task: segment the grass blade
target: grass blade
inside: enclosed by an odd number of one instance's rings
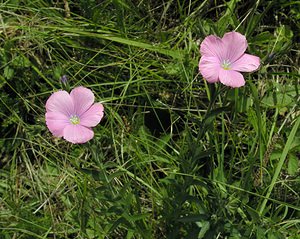
[[[291,147],[292,143],[300,124],[300,117],[298,117],[296,122],[293,127],[286,143],[280,158],[279,162],[277,166],[271,182],[270,186],[267,191],[266,196],[261,205],[259,210],[259,214],[262,215],[264,210],[266,206],[267,201],[268,201],[272,191],[276,183],[277,179],[279,175],[288,153]]]

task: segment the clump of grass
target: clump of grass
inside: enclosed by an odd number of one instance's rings
[[[297,4],[286,1],[278,2],[200,1],[159,3],[155,1],[87,1],[50,3],[39,0],[33,4],[29,1],[9,1],[1,4],[0,17],[1,29],[0,58],[1,63],[0,90],[0,197],[0,238],[296,238],[299,233],[299,88],[299,57]],[[95,130],[95,138],[85,145],[72,145],[60,139],[53,138],[46,128],[44,118],[46,100],[52,92],[66,86],[60,80],[66,74],[68,88],[83,85],[90,88],[105,106],[105,118]],[[262,68],[256,73],[246,75],[246,86],[235,90],[216,85],[208,85],[198,73],[199,43],[208,34],[222,35],[231,29],[246,34],[249,44],[248,51],[262,58]]]

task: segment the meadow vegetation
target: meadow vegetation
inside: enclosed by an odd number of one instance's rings
[[[300,239],[300,177],[299,162],[300,150],[299,67],[300,1],[278,0],[229,0],[181,0],[78,0],[74,1],[8,0],[0,2],[0,223],[0,239],[55,238],[128,238],[191,238]],[[86,144],[73,144],[52,136],[45,124],[45,102],[53,92],[62,89],[69,91],[77,86],[84,86],[92,90],[98,102],[104,104],[104,118],[94,130],[96,136]],[[211,33],[221,37],[228,31],[237,31],[245,35],[249,44],[247,52],[260,57],[262,65],[258,71],[244,74],[246,86],[232,89],[221,84],[208,84],[198,72],[200,42]]]

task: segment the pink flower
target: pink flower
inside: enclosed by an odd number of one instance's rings
[[[62,137],[66,140],[74,144],[79,143],[84,143],[88,141],[94,137],[94,133],[91,127],[95,127],[101,120],[103,116],[104,106],[100,103],[94,103],[94,95],[91,90],[84,87],[77,87],[72,90],[70,94],[67,92],[62,90],[54,93],[50,96],[46,103],[46,124],[48,128],[53,135],[57,137]]]
[[[244,76],[239,72],[251,72],[257,70],[260,64],[260,60],[259,57],[245,53],[248,45],[245,36],[237,32],[229,32],[224,35],[222,39],[216,36],[212,35],[205,38],[201,44],[200,51],[202,56],[199,63],[199,70],[203,77],[210,83],[220,82],[225,85],[234,88],[243,86],[245,83]]]

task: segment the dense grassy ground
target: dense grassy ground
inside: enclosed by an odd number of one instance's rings
[[[272,1],[201,1],[108,0],[48,1],[9,0],[0,4],[0,203],[0,238],[214,238],[300,238],[300,184],[299,157],[300,153],[299,80],[299,1],[280,0]],[[80,84],[93,90],[98,101],[105,105],[105,118],[95,129],[95,138],[84,145],[73,145],[61,139],[54,138],[45,125],[45,103],[52,92],[62,88],[72,89]],[[233,30],[245,34],[249,44],[247,52],[261,57],[262,65],[258,72],[245,75],[247,85],[238,89],[230,89],[219,84],[211,85],[206,83],[198,72],[199,44],[209,34],[222,35]],[[64,86],[59,79],[65,74],[68,78],[68,85]]]

